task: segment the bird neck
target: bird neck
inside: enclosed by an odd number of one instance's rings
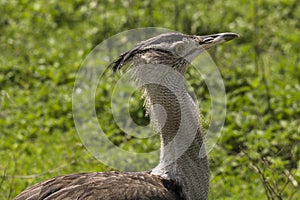
[[[182,194],[184,198],[192,200],[197,199],[207,199],[207,196],[209,184],[209,168],[207,158],[203,141],[203,137],[199,123],[199,113],[195,103],[187,92],[185,88],[184,80],[182,76],[172,76],[164,75],[163,79],[160,80],[159,84],[155,83],[151,83],[144,86],[145,97],[146,101],[146,108],[150,116],[152,122],[161,136],[161,147],[160,162],[158,166],[152,170],[152,174],[156,174],[168,179],[176,181],[182,188]]]

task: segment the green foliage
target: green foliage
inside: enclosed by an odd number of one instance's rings
[[[85,56],[101,41],[119,32],[133,28],[149,26],[165,27],[189,34],[198,35],[229,31],[240,33],[241,37],[234,41],[211,50],[211,55],[222,73],[227,93],[227,109],[226,122],[218,142],[209,154],[212,173],[210,199],[300,199],[300,181],[300,70],[299,47],[300,31],[300,6],[297,0],[253,1],[211,1],[179,0],[174,2],[168,1],[130,1],[108,0],[99,2],[91,0],[56,1],[0,0],[0,176],[0,199],[11,199],[28,186],[54,176],[85,171],[104,171],[110,169],[97,161],[86,151],[76,132],[72,114],[72,94],[76,73]],[[106,132],[113,142],[125,149],[145,152],[154,150],[158,148],[157,138],[152,141],[142,140],[136,141],[119,130],[111,115],[107,114],[98,121],[104,123]],[[210,97],[203,81],[190,70],[187,76],[198,97],[203,116],[209,116]],[[96,97],[96,111],[109,113],[110,109],[109,93],[114,85],[112,76],[99,90]],[[137,123],[146,125],[150,120],[143,117],[144,111],[140,109],[142,102],[131,102],[131,114]],[[141,95],[137,93],[134,97]]]

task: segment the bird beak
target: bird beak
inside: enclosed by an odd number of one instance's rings
[[[199,40],[199,44],[205,49],[207,49],[214,46],[218,44],[220,44],[224,42],[229,41],[237,37],[239,37],[239,35],[235,33],[220,33],[211,35],[203,36],[197,36],[198,40]]]
[[[194,36],[196,44],[196,45],[198,44],[200,45],[195,47],[197,48],[192,48],[192,50],[187,52],[183,57],[190,62],[196,58],[201,52],[217,45],[228,41],[234,39],[234,38],[239,37],[239,35],[235,33],[220,33],[216,34],[203,36]]]

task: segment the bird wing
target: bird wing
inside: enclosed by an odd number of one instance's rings
[[[97,199],[102,200],[154,200],[177,200],[182,199],[180,196],[180,188],[172,181],[164,179],[158,176],[147,173],[132,173],[128,172],[124,173],[114,172],[94,172],[92,173],[83,173],[66,175],[53,178],[30,187],[18,195],[14,200],[63,200],[61,199],[93,200]]]

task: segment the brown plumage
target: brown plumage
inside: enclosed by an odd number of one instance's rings
[[[236,33],[226,33],[204,36],[192,36],[179,33],[167,33],[149,39],[139,44],[134,48],[122,54],[111,66],[114,71],[118,71],[125,65],[131,66],[133,76],[138,83],[143,85],[147,111],[161,136],[161,148],[160,163],[150,172],[102,172],[71,174],[50,179],[30,187],[17,196],[14,200],[52,200],[71,199],[86,200],[90,199],[117,200],[162,200],[181,199],[194,200],[207,199],[209,184],[209,168],[199,121],[198,110],[196,105],[186,90],[183,78],[173,73],[175,71],[184,74],[186,68],[193,59],[206,49],[237,37]],[[154,106],[159,105],[164,108],[164,112]]]
[[[66,175],[53,178],[35,185],[29,188],[18,196],[15,200],[54,200],[69,199],[71,200],[76,199],[95,200],[99,199],[108,200],[149,200],[153,199],[177,200],[181,199],[179,196],[179,189],[173,181],[163,179],[159,176],[153,175],[149,173],[139,173],[101,172],[103,173],[95,172],[93,173],[83,173]]]

